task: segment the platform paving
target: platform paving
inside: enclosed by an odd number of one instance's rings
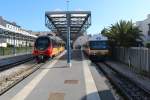
[[[90,66],[88,63],[88,59],[85,59],[81,51],[79,50],[75,50],[73,51],[72,52],[72,64],[71,68],[67,66],[66,61],[66,53],[60,55],[55,59],[51,61],[48,62],[38,70],[25,79],[14,87],[8,91],[4,94],[0,96],[0,100],[103,100],[99,94],[97,86],[102,84],[95,83],[93,76],[89,67]],[[106,80],[102,80],[100,81],[104,81]],[[101,77],[96,77],[99,78]],[[101,89],[104,90],[106,89]]]
[[[107,79],[103,73],[99,68],[99,67],[92,63],[90,62],[92,61],[88,61],[90,65],[90,69],[93,76],[93,78],[96,84],[96,86],[98,90],[98,92],[101,98],[101,100],[115,100],[115,96],[117,96],[111,92],[114,92],[110,89],[110,85],[107,84],[110,84],[109,80]]]

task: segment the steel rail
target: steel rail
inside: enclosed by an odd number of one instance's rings
[[[141,85],[134,82],[132,80],[125,76],[120,73],[114,69],[109,65],[105,63],[95,63],[106,76],[110,81],[116,88],[125,99],[132,100],[150,100],[150,91],[149,91],[145,88],[141,86]],[[105,65],[105,66],[107,68],[101,67]]]

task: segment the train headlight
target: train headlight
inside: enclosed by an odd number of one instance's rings
[[[93,55],[96,55],[96,52],[93,52]]]

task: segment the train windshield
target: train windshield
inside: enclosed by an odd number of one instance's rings
[[[108,49],[108,42],[106,41],[90,41],[89,43],[90,49]]]
[[[35,43],[35,47],[39,50],[44,50],[48,48],[50,42],[49,38],[45,37],[41,37],[37,39]]]

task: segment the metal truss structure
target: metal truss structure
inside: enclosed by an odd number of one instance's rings
[[[71,40],[75,40],[78,36],[82,35],[89,27],[91,24],[91,12],[89,11],[49,11],[51,12],[46,12],[45,15],[45,23],[46,27],[48,27],[51,31],[55,33],[62,38],[66,40],[67,36],[66,35],[68,31],[68,27],[70,27],[71,39]]]
[[[81,35],[88,29],[91,24],[91,12],[89,11],[54,11],[50,12],[46,12],[45,15],[45,24],[52,32],[56,33],[56,35],[60,37],[65,41],[67,41],[67,62],[69,67],[71,67],[71,45],[74,40]]]

